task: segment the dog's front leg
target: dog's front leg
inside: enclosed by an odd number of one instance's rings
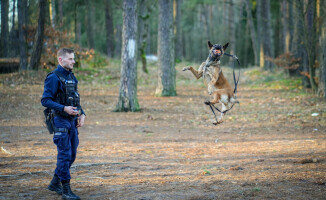
[[[182,70],[184,71],[189,70],[190,70],[197,79],[201,78],[203,75],[203,65],[206,63],[204,63],[198,68],[200,69],[196,70],[191,66],[184,67]]]
[[[201,78],[203,74],[203,71],[198,71],[193,68],[194,67],[189,66],[184,68],[183,67],[183,71],[190,70],[197,79]]]

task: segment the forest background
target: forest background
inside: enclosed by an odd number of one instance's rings
[[[241,67],[259,66],[265,70],[273,71],[278,67],[284,68],[284,72],[292,76],[302,76],[302,88],[311,88],[312,94],[326,97],[325,42],[325,2],[318,0],[278,0],[274,1],[266,0],[257,1],[253,0],[190,0],[158,1],[140,0],[124,2],[138,8],[134,11],[137,18],[133,23],[137,23],[137,30],[136,34],[138,60],[142,60],[142,68],[146,73],[146,55],[157,55],[160,47],[158,43],[160,30],[159,25],[159,1],[163,4],[171,4],[171,10],[163,10],[162,15],[162,21],[171,20],[172,42],[163,43],[170,52],[174,52],[169,68],[174,68],[174,64],[182,61],[201,62],[207,58],[207,40],[217,43],[230,43],[228,53],[236,54],[242,63]],[[80,66],[82,62],[91,67],[106,66],[111,59],[120,59],[122,54],[123,40],[123,1],[113,0],[100,0],[90,1],[76,0],[72,1],[58,0],[1,0],[1,49],[0,54],[2,71],[21,70],[53,69],[57,64],[55,53],[60,47],[68,46],[77,50],[78,61],[76,67]],[[231,61],[224,59],[223,65]],[[174,16],[168,18],[169,13]]]
[[[1,0],[0,87],[0,199],[57,199],[62,198],[46,189],[52,177],[56,162],[56,147],[44,124],[43,107],[40,102],[45,76],[57,66],[56,51],[62,47],[70,47],[76,50],[76,61],[74,73],[79,81],[78,85],[82,106],[87,115],[84,126],[78,130],[80,139],[77,158],[71,169],[73,190],[84,199],[284,199],[325,199],[326,187],[326,91],[325,1],[321,0],[119,0]],[[225,115],[224,122],[216,126],[212,124],[214,117],[209,107],[203,103],[209,96],[202,80],[196,80],[189,71],[183,72],[181,68],[191,65],[196,68],[208,55],[207,40],[224,45],[229,42],[226,52],[237,56],[242,64],[234,71],[240,75],[237,97],[240,103]],[[233,86],[232,59],[226,56],[221,59],[223,73]]]

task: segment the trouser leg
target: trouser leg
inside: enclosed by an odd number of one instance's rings
[[[70,130],[71,126],[71,122],[60,117],[55,117],[54,119],[54,123],[57,129],[58,128],[64,128],[68,131],[66,132],[58,132],[54,133],[54,135],[53,140],[57,147],[57,166],[55,172],[55,174],[57,174],[61,180],[69,180],[71,179],[70,174],[70,170],[69,170],[72,157],[72,153],[69,130]]]
[[[72,123],[72,125],[70,131],[69,138],[70,136],[71,150],[71,159],[69,165],[70,168],[71,166],[75,160],[76,159],[78,144],[79,146],[78,129],[76,127],[76,121],[75,119]]]

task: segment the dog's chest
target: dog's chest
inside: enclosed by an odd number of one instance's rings
[[[219,66],[217,65],[210,65],[212,66],[208,67],[204,73],[205,80],[207,83],[211,81],[213,77],[218,77],[219,70]]]
[[[206,73],[211,75],[216,74],[218,73],[219,69],[219,67],[214,65],[209,67],[208,68],[206,71]]]

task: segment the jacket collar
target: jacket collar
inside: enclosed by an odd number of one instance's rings
[[[72,73],[69,69],[69,71],[65,69],[59,64],[57,68],[58,71],[62,74],[66,76],[70,76],[68,75]]]

